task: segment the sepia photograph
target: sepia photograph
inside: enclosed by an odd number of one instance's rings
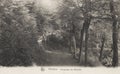
[[[64,68],[65,67],[69,68],[70,71],[71,70],[81,70],[80,67],[85,68],[89,67],[90,68],[102,67],[105,68],[118,68],[120,65],[120,10],[120,0],[0,0],[0,68],[13,68],[22,67],[26,68],[35,67],[41,67],[40,70],[43,71],[45,70],[44,67],[58,67],[58,68],[62,67],[67,71],[68,69]],[[57,70],[57,68],[52,68],[48,68],[48,70]],[[63,70],[62,68],[58,70]],[[76,68],[74,69],[74,67],[78,67]]]

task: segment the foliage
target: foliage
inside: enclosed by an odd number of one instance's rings
[[[95,66],[103,64],[105,66],[112,66],[113,55],[114,51],[112,50],[115,43],[111,43],[113,42],[113,38],[112,33],[113,33],[119,29],[120,19],[120,10],[119,5],[120,1],[118,0],[62,0],[62,2],[56,4],[60,4],[56,10],[58,11],[52,13],[46,11],[48,10],[42,8],[44,8],[45,7],[40,7],[36,2],[32,1],[27,1],[0,0],[0,65],[5,66],[29,66],[33,65],[34,61],[37,65],[43,65],[50,62],[47,61],[49,55],[46,52],[47,50],[52,51],[61,51],[66,52],[70,54],[69,50],[72,50],[76,56],[77,57],[72,59],[78,61],[78,59],[80,51],[80,45],[82,33],[83,27],[86,22],[86,20],[90,15],[90,19],[91,21],[86,25],[90,25],[88,29],[88,37],[87,35],[88,40],[87,42],[83,34],[83,49],[81,55],[82,59],[80,65],[82,65],[86,63],[84,63],[86,51],[86,44],[88,43],[87,49],[88,48],[87,52],[89,52],[87,56],[88,64],[88,66]],[[103,39],[105,39],[103,50],[102,59],[101,61],[98,59],[102,46]],[[112,25],[115,19],[117,22],[116,30],[113,31],[114,27],[114,24],[112,27]],[[113,10],[110,6],[111,1],[112,1],[114,8],[114,12],[109,12]],[[118,50],[120,47],[120,40],[118,37]],[[117,33],[116,36],[120,34],[117,32]],[[113,17],[113,16],[117,18],[113,18]],[[38,42],[41,41],[42,43]]]

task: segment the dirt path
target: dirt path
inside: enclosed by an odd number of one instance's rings
[[[46,60],[50,63],[47,64],[50,66],[79,66],[79,63],[78,65],[77,60],[75,60],[71,54],[66,52],[56,51],[50,51],[46,50],[45,52],[48,54],[49,58]]]

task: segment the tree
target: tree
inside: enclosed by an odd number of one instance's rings
[[[117,12],[115,10],[115,5],[113,0],[110,0],[110,8],[111,16],[113,21],[112,25],[113,29],[112,40],[113,38],[113,44],[112,48],[113,52],[113,57],[112,66],[114,67],[118,66],[118,20],[117,22],[118,15],[116,14]]]
[[[76,7],[75,1],[71,0],[73,1],[66,0],[62,1],[64,2],[64,5],[63,3],[61,7],[62,11],[60,11],[60,16],[61,14],[60,19],[62,20],[62,24],[67,26],[64,26],[67,28],[63,30],[67,31],[65,32],[69,32],[69,44],[70,48],[69,48],[71,52],[72,50],[73,55],[75,59],[77,58],[76,53],[77,45],[77,41],[76,37],[77,39],[76,34],[77,30],[76,29],[76,25],[77,27],[76,21],[79,20],[75,18],[78,18],[75,16],[79,13],[76,12],[79,12],[77,8]]]
[[[102,58],[103,52],[105,44],[106,38],[106,36],[104,32],[102,35],[101,33],[101,47],[99,59],[101,62]]]
[[[0,43],[0,47],[2,50],[2,54],[1,52],[0,56],[1,54],[0,59],[3,59],[0,62],[1,65],[6,66],[28,66],[32,65],[32,61],[33,63],[35,56],[34,58],[34,53],[38,48],[39,50],[39,46],[37,40],[37,35],[36,20],[34,16],[30,15],[29,10],[24,4],[25,3],[21,3],[24,5],[22,5],[16,2],[11,2],[7,8],[6,4],[7,3],[3,4],[3,14],[1,11],[2,16],[1,21],[2,19],[1,27],[2,25],[1,30],[2,30]]]
[[[91,21],[91,13],[90,15],[91,9],[91,1],[89,0],[84,0],[85,5],[84,8],[83,14],[84,16],[84,20],[83,27],[81,31],[81,35],[80,46],[79,59],[80,60],[82,48],[82,44],[84,36],[83,38],[84,35],[84,31],[85,33],[85,66],[87,66],[87,62],[88,50],[88,37],[89,39],[88,35],[89,36],[88,32]],[[80,61],[79,60],[79,62],[80,62]]]

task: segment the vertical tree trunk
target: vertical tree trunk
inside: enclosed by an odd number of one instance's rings
[[[87,55],[88,47],[88,31],[91,20],[91,14],[90,16],[91,8],[91,0],[84,0],[85,4],[85,10],[83,14],[84,16],[84,20],[83,27],[81,31],[81,37],[80,42],[80,46],[79,59],[79,64],[81,60],[81,58],[82,48],[84,35],[84,30],[85,32],[85,65],[87,65],[87,57],[88,53]]]
[[[88,30],[87,28],[85,31],[85,66],[87,66],[87,62],[88,52],[88,37],[89,39],[88,35],[89,37]]]
[[[89,33],[88,32],[91,21],[91,16],[89,15],[85,16],[87,17],[85,21],[86,22],[85,27],[85,35],[86,33],[85,38],[85,66],[87,66],[87,62],[88,52],[88,43]]]
[[[113,22],[113,26],[112,24],[113,30],[112,38],[113,40],[113,48],[112,46],[113,53],[113,57],[112,66],[114,67],[118,66],[118,30],[117,25],[118,21],[117,23],[117,17],[114,5],[114,1],[112,0],[110,0],[110,7],[111,15]]]
[[[76,31],[75,31],[75,26],[73,22],[74,20],[72,20],[71,24],[72,24],[72,41],[73,41],[73,49],[74,51],[73,51],[74,53],[73,53],[74,56],[73,56],[76,59],[76,48],[77,48],[77,45],[76,45],[77,43],[76,43]],[[73,18],[72,18],[73,19]]]
[[[113,36],[112,34],[113,42],[113,58],[112,65],[115,66],[113,67],[118,66],[118,38],[117,25],[117,21],[116,20],[112,20],[114,21],[113,24]]]
[[[79,50],[80,48],[79,55],[79,59],[78,60],[80,64],[81,60],[81,56],[83,43],[84,33],[85,27],[85,23],[84,21],[83,27],[81,31],[80,44]]]
[[[103,37],[101,42],[102,42],[100,53],[99,59],[100,63],[102,59],[102,56],[104,48],[105,42],[105,38]]]
[[[72,39],[73,37],[72,41],[73,39],[73,43],[74,53],[74,57],[76,60],[76,39],[74,35],[73,35]]]
[[[72,37],[70,35],[69,46],[69,50],[71,54],[72,52]]]

